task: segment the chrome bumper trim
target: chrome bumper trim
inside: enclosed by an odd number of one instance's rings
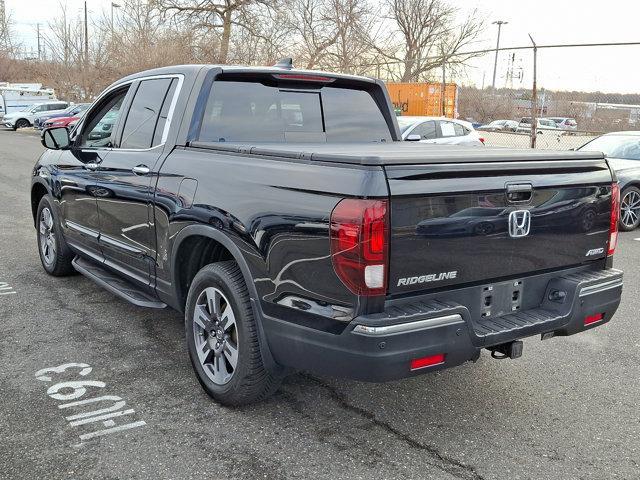
[[[378,336],[408,333],[438,327],[460,323],[464,323],[462,318],[458,313],[450,315],[403,323],[385,326],[370,326],[358,324],[353,330],[354,334],[369,336]]]
[[[579,297],[583,297],[589,295],[600,293],[607,290],[623,286],[623,278],[616,278],[616,279],[592,285],[585,287],[580,290]]]

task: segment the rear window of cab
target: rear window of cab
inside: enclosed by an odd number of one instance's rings
[[[218,80],[214,82],[205,108],[199,140],[207,142],[277,142],[281,143],[310,142],[379,142],[392,140],[388,125],[376,101],[367,90],[334,87],[326,85],[303,88],[275,85],[267,85],[259,82]]]

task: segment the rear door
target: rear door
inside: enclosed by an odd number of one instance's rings
[[[391,237],[389,291],[394,293],[497,280],[588,263],[605,257],[609,233],[611,194],[611,175],[604,160],[557,161],[550,162],[499,162],[489,163],[386,167],[391,195]]]
[[[155,236],[153,230],[153,213],[151,203],[151,192],[157,178],[156,165],[163,151],[168,115],[178,82],[176,77],[155,77],[135,82],[131,87],[131,93],[124,107],[124,114],[117,126],[116,144],[99,169],[98,182],[103,194],[97,200],[100,223],[100,244],[105,257],[105,263],[142,285],[151,286],[155,260]]]
[[[437,135],[436,122],[433,120],[428,120],[417,125],[410,133],[412,135],[420,135],[421,140],[419,141],[422,143],[437,143]]]

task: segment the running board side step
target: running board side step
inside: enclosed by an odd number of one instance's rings
[[[95,263],[76,256],[72,262],[73,267],[80,273],[102,287],[119,297],[133,304],[141,307],[162,309],[168,306],[166,304],[113,273],[99,265]]]

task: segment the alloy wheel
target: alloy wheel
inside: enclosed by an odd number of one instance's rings
[[[232,306],[222,291],[214,287],[208,287],[201,292],[197,299],[192,321],[195,346],[200,364],[208,378],[216,384],[223,385],[229,382],[235,373],[238,362],[238,328]]]
[[[48,266],[53,265],[56,260],[57,249],[56,240],[54,229],[54,223],[52,214],[49,208],[44,207],[41,212],[39,226],[40,248],[43,259]]]
[[[621,207],[620,220],[626,228],[631,229],[636,226],[640,217],[640,193],[634,190],[627,192],[624,196],[621,203]]]

